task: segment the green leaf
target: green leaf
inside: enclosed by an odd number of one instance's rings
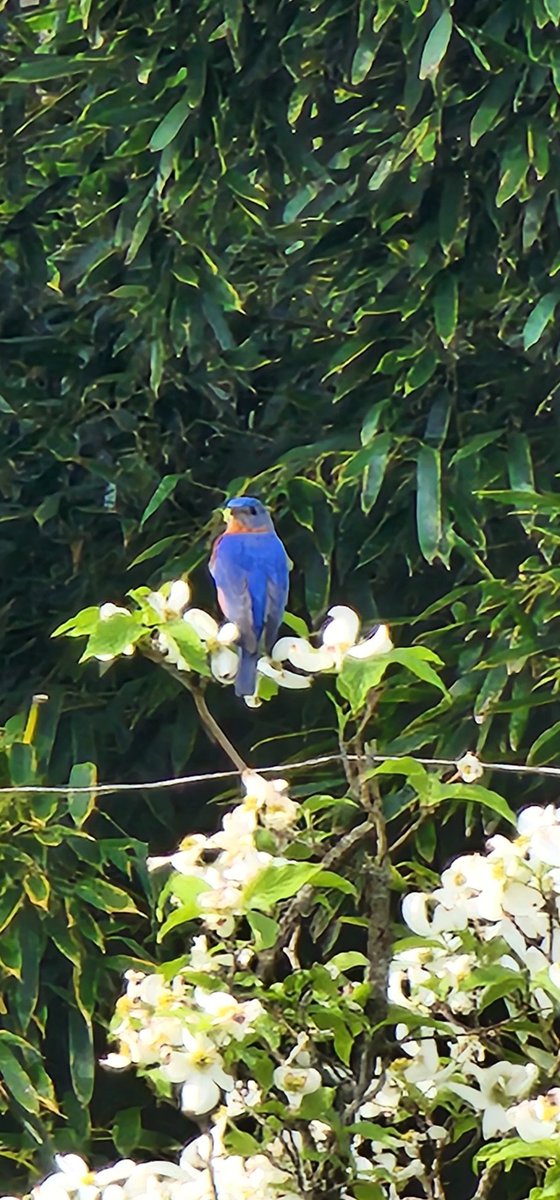
[[[450,467],[473,455],[477,455],[483,449],[503,436],[503,430],[498,430],[476,435],[466,441],[452,456],[449,463]]]
[[[527,764],[540,765],[556,761],[560,746],[560,721],[554,723],[547,729],[537,737],[531,746],[527,756]]]
[[[255,950],[258,954],[263,950],[271,948],[275,943],[277,939],[279,929],[278,922],[260,912],[249,910],[245,914],[254,936],[255,940]]]
[[[268,207],[268,201],[266,193],[262,185],[253,183],[239,171],[234,169],[230,169],[224,175],[223,180],[226,184],[234,193],[266,210]]]
[[[150,139],[149,146],[152,151],[162,151],[170,144],[177,135],[190,115],[191,108],[185,95],[171,108],[155,129]]]
[[[560,293],[552,290],[540,299],[528,317],[523,328],[523,344],[524,350],[528,350],[539,341],[549,323],[553,320]]]
[[[21,63],[13,69],[2,76],[2,83],[36,83],[59,78],[63,79],[74,74],[89,73],[103,61],[96,57],[81,58],[76,56],[60,57],[49,54],[36,54],[32,60]]]
[[[161,480],[143,512],[140,521],[139,528],[142,529],[149,518],[155,513],[174,491],[177,485],[183,477],[182,473],[165,475]],[[136,562],[144,560],[140,557]],[[170,539],[163,539],[164,542]]]
[[[373,439],[365,449],[367,450],[368,462],[363,473],[361,495],[361,506],[364,513],[369,514],[375,505],[381,489],[390,454],[393,438],[390,433],[383,433]]]
[[[177,546],[181,539],[179,534],[167,536],[159,540],[135,557],[129,565],[129,569],[153,558],[158,556],[169,548]]]
[[[47,876],[37,871],[33,872],[29,872],[23,879],[23,886],[26,894],[31,903],[40,908],[48,909],[48,905],[51,888]]]
[[[16,1054],[7,1044],[5,1040],[0,1038],[0,1078],[6,1090],[25,1111],[35,1114],[39,1113],[39,1098],[26,1072],[22,1066]]]
[[[96,803],[96,794],[93,790],[90,794],[70,792],[68,796],[68,808],[75,825],[81,827],[88,818]],[[70,774],[69,784],[78,787],[94,787],[97,783],[97,769],[96,764],[89,762],[73,764]]]
[[[244,904],[252,909],[261,909],[266,911],[274,907],[277,902],[291,897],[307,884],[311,882],[321,871],[321,865],[316,863],[305,863],[291,862],[284,865],[269,864],[257,877],[248,884],[243,893]]]
[[[101,880],[84,880],[73,883],[73,893],[93,906],[107,912],[133,913],[137,915],[139,911],[132,899],[127,893],[111,884]]]
[[[456,276],[446,272],[437,281],[434,299],[434,315],[437,334],[445,347],[453,340],[457,328],[458,306],[458,286]]]
[[[433,27],[425,43],[420,62],[419,77],[422,81],[428,78],[434,79],[437,74],[448,47],[453,28],[453,22],[449,10],[444,10]]]
[[[390,664],[388,660],[388,655],[368,659],[359,659],[348,657],[344,659],[342,668],[337,677],[337,688],[341,695],[348,700],[354,713],[363,707],[370,691],[378,686]]]
[[[443,682],[429,663],[433,662],[443,665],[437,655],[423,647],[402,648],[393,649],[388,656],[392,662],[400,664],[423,681],[439,689],[445,696],[449,695]]]
[[[176,896],[181,902],[180,907],[174,909],[167,918],[158,933],[158,941],[162,940],[172,930],[200,916],[200,908],[198,899],[203,892],[208,891],[210,885],[197,876],[187,876],[174,874],[170,879],[160,898],[160,906],[163,902],[164,895]]]
[[[475,1167],[480,1163],[487,1163],[489,1167],[502,1163],[514,1163],[521,1159],[534,1159],[539,1162],[560,1159],[560,1137],[545,1139],[528,1143],[519,1138],[509,1138],[502,1136],[499,1142],[488,1143],[479,1150],[472,1161]]]
[[[128,1157],[136,1151],[142,1142],[141,1110],[138,1106],[118,1111],[112,1121],[111,1135],[116,1148],[123,1157]]]
[[[61,636],[65,634],[72,637],[78,637],[86,635],[92,632],[96,627],[99,621],[99,606],[90,606],[85,609],[80,611],[76,616],[69,619],[64,622],[55,629],[51,636],[56,637]]]
[[[347,879],[333,871],[327,870],[321,870],[315,880],[315,885],[327,888],[333,888],[342,892],[345,894],[357,896],[357,892],[355,886]]]
[[[513,73],[503,71],[491,80],[484,90],[482,101],[471,122],[470,129],[470,142],[473,148],[488,130],[494,126],[498,115],[505,104],[512,96],[515,84]]]
[[[404,775],[420,798],[425,799],[429,795],[430,779],[428,773],[423,765],[408,755],[387,760],[366,773],[366,778],[387,775]]]
[[[205,648],[197,633],[187,622],[178,619],[164,623],[165,635],[170,637],[191,669],[204,676],[211,676]]]
[[[83,1014],[76,1008],[70,1005],[68,1013],[69,1062],[73,1089],[79,1104],[88,1105],[93,1093],[95,1068],[95,1059],[91,1024],[85,1020]]]
[[[441,455],[439,450],[431,446],[423,445],[419,448],[417,464],[417,502],[416,509],[418,540],[423,557],[431,564],[438,555],[442,537],[441,478]]]
[[[101,654],[116,657],[121,654],[129,645],[133,644],[142,637],[144,632],[136,615],[132,614],[115,613],[105,619],[98,619],[98,624],[90,636],[80,661],[84,662],[91,658]]]
[[[37,783],[36,772],[36,756],[33,746],[25,742],[15,741],[8,750],[8,759],[11,782],[18,787]]]
[[[524,143],[514,143],[509,145],[502,159],[500,183],[496,196],[496,205],[499,209],[510,199],[517,195],[526,177],[529,165],[526,147]]]
[[[445,800],[455,800],[479,803],[495,812],[511,825],[516,826],[516,816],[504,798],[493,791],[477,784],[458,783],[454,784],[441,784],[433,778],[431,784],[431,795],[429,803],[438,804]]]

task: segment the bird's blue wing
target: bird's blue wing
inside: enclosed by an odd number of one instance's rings
[[[281,553],[276,554],[268,576],[264,625],[264,642],[267,653],[271,652],[284,616],[287,601],[289,585],[289,566],[287,556],[280,541]]]
[[[233,536],[223,535],[216,544],[210,562],[210,571],[215,582],[220,608],[227,620],[233,622],[239,630],[243,644],[252,652],[257,650],[260,633],[255,626],[249,576],[245,564],[239,535]]]
[[[282,543],[275,533],[265,534],[247,534],[223,535],[216,545],[211,560],[210,567],[217,589],[220,606],[227,619],[233,621],[239,628],[243,644],[250,650],[256,648],[264,631],[266,646],[270,649],[283,616],[288,590],[288,559]]]

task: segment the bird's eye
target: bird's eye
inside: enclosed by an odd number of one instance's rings
[[[249,509],[249,513],[254,516],[257,515],[257,510],[255,506],[250,506]]]

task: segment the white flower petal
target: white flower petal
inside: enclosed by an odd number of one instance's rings
[[[239,659],[237,653],[225,645],[221,645],[219,649],[213,651],[210,660],[210,665],[212,673],[217,680],[222,683],[231,683],[235,678],[237,674],[239,663]]]
[[[84,1159],[76,1154],[70,1153],[55,1155],[55,1160],[58,1170],[69,1177],[73,1177],[76,1183],[84,1179],[90,1174],[90,1170]]]
[[[167,608],[173,612],[179,614],[185,609],[189,602],[191,593],[188,583],[184,579],[179,579],[172,582],[167,599]]]
[[[130,1159],[123,1159],[118,1161],[110,1167],[102,1169],[96,1173],[96,1183],[103,1188],[111,1184],[119,1183],[127,1179],[136,1167],[136,1163]]]
[[[99,615],[101,620],[107,620],[112,616],[118,614],[130,615],[128,610],[124,607],[118,606],[110,602],[108,602],[101,605],[99,609]]]
[[[357,613],[349,607],[340,605],[332,607],[327,614],[329,621],[322,635],[323,645],[329,648],[336,649],[354,645],[358,638],[360,627],[360,619]]]
[[[393,645],[387,625],[381,625],[371,634],[364,640],[356,645],[350,647],[347,653],[350,657],[362,659],[380,656],[387,654],[393,649]]]
[[[183,614],[183,621],[189,625],[198,635],[204,641],[209,641],[217,639],[218,633],[218,625],[214,618],[204,610],[193,608]]]
[[[110,1070],[121,1071],[130,1067],[131,1063],[130,1057],[122,1053],[110,1053],[104,1058],[99,1060],[99,1065]]]
[[[267,658],[262,657],[258,660],[257,667],[257,671],[261,674],[274,680],[279,686],[297,690],[301,690],[311,687],[311,681],[309,677],[297,675],[296,674],[274,666]]]
[[[217,637],[219,644],[226,646],[230,646],[238,641],[240,635],[238,627],[232,622],[226,622],[218,631]]]
[[[217,1106],[220,1100],[220,1088],[209,1076],[201,1073],[196,1079],[192,1075],[190,1082],[185,1084],[181,1090],[181,1109],[185,1112],[195,1115],[207,1113]]]

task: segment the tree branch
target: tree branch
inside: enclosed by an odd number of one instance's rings
[[[258,975],[265,982],[270,982],[273,977],[277,961],[298,928],[312,898],[314,889],[312,883],[302,888],[288,906],[281,921],[276,941],[273,947],[259,955]],[[344,835],[326,854],[320,864],[323,870],[335,870],[356,847],[372,835],[375,827],[369,818]]]
[[[230,740],[209,711],[204,694],[204,685],[195,683],[191,678],[166,661],[165,656],[153,646],[147,642],[142,642],[139,648],[144,656],[161,667],[192,695],[200,720],[210,740],[218,744],[235,767],[242,774],[250,768],[243,760]]]

